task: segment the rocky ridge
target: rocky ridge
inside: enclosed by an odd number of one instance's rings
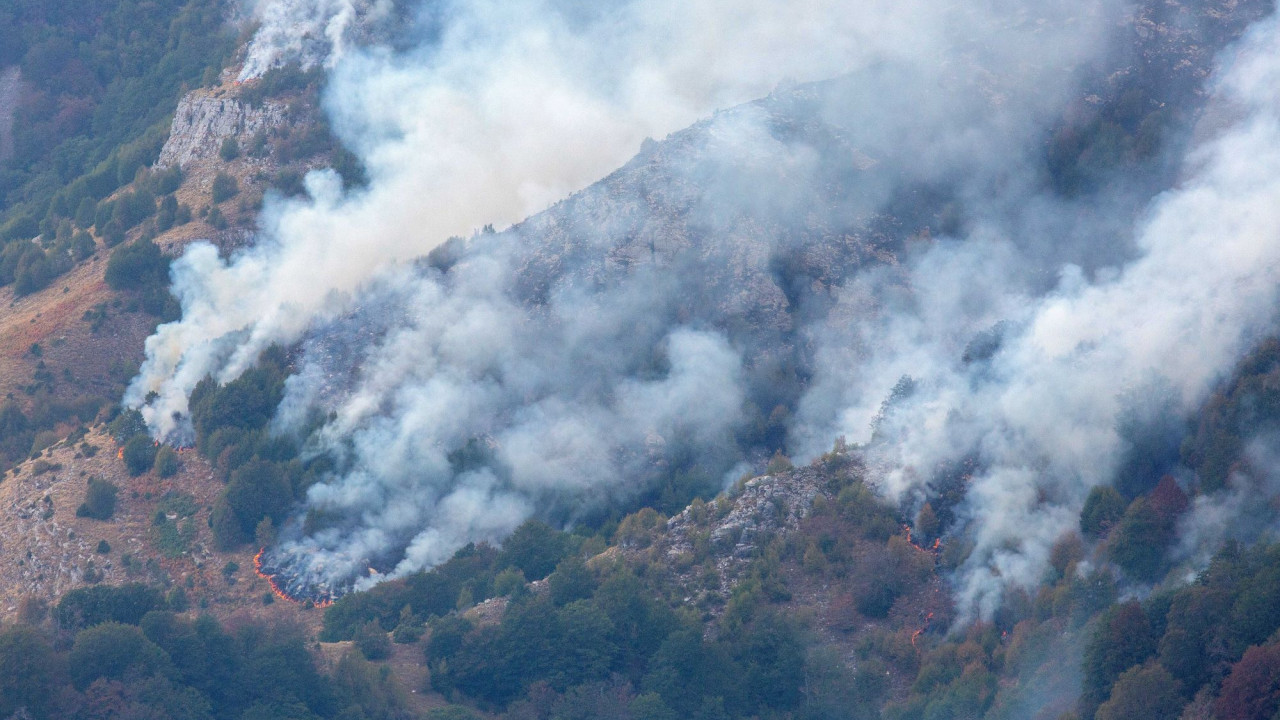
[[[194,162],[216,158],[224,139],[232,138],[244,146],[256,133],[280,127],[288,122],[287,106],[280,102],[269,100],[258,106],[248,104],[219,90],[201,90],[190,92],[181,99],[175,112],[170,134],[161,151],[156,168],[185,167]]]

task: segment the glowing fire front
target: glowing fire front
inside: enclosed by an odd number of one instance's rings
[[[275,567],[264,562],[265,547],[260,549],[253,559],[255,573],[268,582],[272,592],[277,598],[293,603],[302,604],[310,601],[315,607],[324,608],[332,605],[338,595],[327,588],[319,588],[302,582],[297,578],[289,578],[282,568]]]

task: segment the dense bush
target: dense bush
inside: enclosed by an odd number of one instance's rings
[[[223,172],[219,172],[212,181],[211,190],[211,199],[212,203],[217,204],[221,203],[235,196],[239,191],[238,183],[235,177]]]
[[[277,526],[282,523],[293,500],[293,494],[285,474],[277,464],[256,458],[233,472],[225,493],[227,503],[235,517],[242,537],[253,537],[257,527],[264,518],[269,518]]]
[[[165,652],[153,643],[146,639],[137,627],[113,622],[106,622],[82,631],[77,636],[69,657],[72,680],[76,688],[83,690],[97,678],[123,679],[127,676],[138,677],[149,677],[166,668],[170,662]]]
[[[110,287],[116,290],[129,290],[138,291],[168,284],[170,260],[163,254],[158,246],[150,239],[141,239],[119,248],[112,253],[105,272],[105,280]]]
[[[154,462],[153,468],[158,476],[162,478],[172,477],[180,470],[180,461],[177,452],[171,447],[167,445],[163,445],[158,450]]]
[[[76,515],[80,517],[87,517],[99,520],[109,520],[114,514],[118,490],[116,486],[108,481],[93,476],[88,482],[88,486],[84,502],[76,509]]]
[[[54,611],[54,618],[62,628],[78,629],[106,622],[114,622],[126,624],[137,624],[148,611],[164,608],[164,599],[160,590],[150,586],[135,583],[119,586],[97,585],[70,591],[61,598]]]
[[[338,661],[332,677],[321,676],[301,634],[294,628],[241,622],[231,633],[209,615],[190,620],[166,611],[148,612],[137,625],[107,621],[79,631],[57,647],[37,629],[19,626],[0,631],[0,714],[37,718],[178,718],[188,720],[235,720],[263,718],[402,720],[412,716],[404,693],[391,677],[352,652]]]
[[[157,451],[155,443],[148,435],[141,433],[135,435],[124,444],[122,457],[130,475],[137,476],[145,473],[153,467]]]
[[[1112,487],[1103,485],[1092,488],[1087,497],[1081,514],[1080,525],[1081,532],[1087,537],[1099,537],[1105,535],[1120,519],[1124,515],[1126,504],[1122,495]]]
[[[557,565],[570,551],[570,537],[555,530],[544,523],[536,520],[529,520],[522,524],[504,541],[498,562],[501,567],[513,567],[521,571],[526,578],[531,581],[542,580],[554,571]]]
[[[354,637],[354,644],[368,660],[382,660],[390,656],[392,643],[388,637],[386,631],[382,629],[376,620],[370,620],[360,628]]]

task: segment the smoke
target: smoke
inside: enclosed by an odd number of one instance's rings
[[[1109,3],[974,3],[947,9],[925,2],[740,2],[641,0],[603,5],[525,1],[433,4],[435,33],[411,51],[351,45],[352,19],[381,12],[376,5],[264,3],[243,74],[249,78],[285,58],[331,66],[325,106],[336,132],[367,164],[370,188],[347,195],[331,171],[307,176],[308,199],[268,201],[255,247],[227,259],[198,243],[174,263],[173,288],[184,314],[147,340],[147,359],[127,395],[159,438],[189,438],[188,397],[201,378],[235,379],[273,342],[301,348],[272,431],[306,436],[307,453],[333,456],[338,470],[314,487],[271,560],[305,585],[347,587],[374,565],[398,575],[439,563],[468,541],[500,539],[533,514],[565,524],[680,483],[722,483],[784,443],[799,458],[818,455],[840,434],[864,443],[883,492],[910,505],[938,494],[938,469],[967,457],[979,468],[955,512],[974,549],[956,577],[962,614],[990,614],[1005,586],[1038,581],[1052,543],[1075,522],[1087,489],[1110,479],[1161,413],[1186,414],[1274,319],[1276,142],[1274,25],[1256,30],[1214,87],[1233,120],[1186,158],[1181,184],[1150,203],[1134,188],[1070,199],[1046,189],[1041,161],[1046,127],[1080,91],[1078,69],[1105,59],[1121,9]],[[504,232],[473,234],[481,225],[516,223]],[[468,236],[419,261],[451,236]]]
[[[297,62],[305,70],[320,64],[332,65],[340,61],[353,41],[352,33],[363,24],[372,24],[391,15],[392,5],[391,0],[297,0],[291,1],[255,0],[252,5],[241,10],[259,24],[258,28],[246,51],[243,65],[237,79],[241,82],[258,78],[272,68],[290,62]]]
[[[882,437],[870,450],[890,497],[930,497],[934,468],[972,452],[982,470],[972,478],[959,511],[974,548],[956,576],[961,613],[989,615],[1010,583],[1032,587],[1041,577],[1052,542],[1075,525],[1084,496],[1092,486],[1111,481],[1134,445],[1124,426],[1156,424],[1191,414],[1248,349],[1275,327],[1280,261],[1280,211],[1273,200],[1280,188],[1280,107],[1277,103],[1280,31],[1269,19],[1243,39],[1212,88],[1219,118],[1231,117],[1188,155],[1179,186],[1153,199],[1134,236],[1139,256],[1119,267],[1090,273],[1070,264],[1061,267],[1054,290],[1039,297],[1030,285],[1007,280],[1027,276],[1017,238],[994,234],[932,244],[894,273],[861,277],[843,292],[842,303],[863,311],[843,333],[825,326],[813,336],[823,344],[820,381],[805,399],[799,419],[816,440],[838,432],[866,441],[874,417]],[[965,345],[999,320],[993,349],[974,358]],[[1199,501],[1191,519],[1239,514],[1216,499]],[[913,391],[882,412],[880,402],[904,375],[913,379]],[[910,302],[889,304],[891,282]],[[847,362],[850,346],[861,350],[857,363]]]
[[[1177,546],[1172,551],[1174,557],[1189,567],[1191,576],[1208,565],[1214,553],[1229,540],[1247,544],[1275,538],[1280,518],[1280,478],[1276,472],[1280,439],[1271,431],[1250,440],[1245,452],[1245,466],[1229,476],[1227,491],[1195,497],[1189,510],[1179,521]]]
[[[939,35],[995,22],[947,17],[922,4],[873,3],[854,9],[836,0],[816,0],[784,8],[763,0],[731,7],[715,2],[677,3],[666,0],[624,3],[597,9],[532,1],[451,4],[439,9],[441,31],[418,51],[393,55],[380,49],[329,56],[335,65],[326,102],[336,132],[363,158],[373,182],[369,193],[343,198],[333,178],[309,178],[312,201],[267,206],[258,249],[228,265],[217,262],[211,250],[194,249],[180,265],[177,293],[187,305],[182,322],[162,328],[148,343],[148,359],[129,396],[135,405],[150,390],[162,395],[148,410],[148,420],[162,437],[180,430],[172,418],[185,412],[185,398],[199,378],[211,372],[222,381],[236,376],[272,341],[296,339],[316,315],[325,313],[386,264],[422,255],[452,235],[467,235],[484,224],[507,224],[528,216],[622,164],[646,137],[662,136],[719,108],[761,96],[783,79],[802,80],[826,77],[901,54],[906,39],[941,46]],[[298,34],[275,22],[264,25],[251,47],[271,57],[287,57]],[[329,18],[324,9],[302,4],[270,3],[262,11],[282,17]]]

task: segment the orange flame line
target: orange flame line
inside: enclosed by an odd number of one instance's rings
[[[290,595],[283,589],[279,585],[274,576],[266,574],[262,570],[262,562],[261,558],[265,551],[265,546],[254,555],[253,561],[255,574],[267,581],[273,594],[278,598],[282,600],[301,605],[304,601]],[[318,608],[325,608],[331,606],[334,602],[332,598],[326,598],[312,603]]]
[[[934,613],[930,611],[926,616],[924,626],[914,631],[911,636],[911,645],[918,650],[916,643],[917,639],[931,624]]]

